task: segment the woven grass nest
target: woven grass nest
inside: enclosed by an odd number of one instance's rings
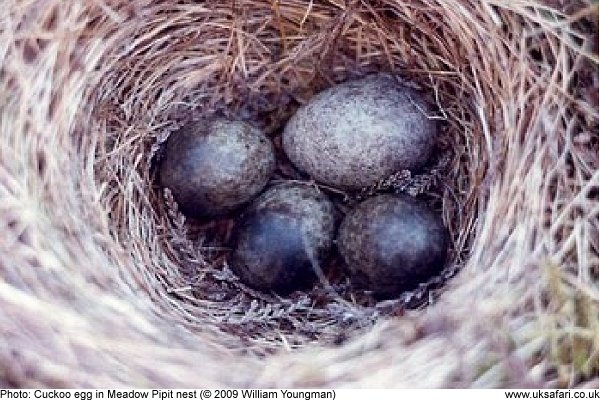
[[[10,387],[221,386],[300,387],[598,387],[598,7],[596,2],[465,0],[298,1],[294,0],[212,2],[130,0],[7,0],[0,9],[0,385]],[[152,165],[162,142],[187,119],[217,113],[253,119],[276,141],[282,125],[298,107],[321,89],[374,72],[392,73],[431,95],[444,126],[441,136],[446,149],[439,170],[423,176],[396,176],[384,183],[399,190],[438,193],[437,205],[452,236],[452,265],[435,281],[396,300],[363,305],[318,286],[310,292],[281,297],[255,292],[238,282],[211,239],[224,226],[197,227],[184,219],[168,194],[156,187]]]

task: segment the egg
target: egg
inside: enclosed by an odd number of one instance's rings
[[[309,287],[316,279],[315,267],[323,268],[333,242],[335,231],[335,220],[334,207],[328,197],[311,185],[292,182],[286,182],[270,188],[255,200],[243,214],[236,226],[232,242],[233,251],[229,261],[232,270],[236,273],[240,280],[249,286],[264,291],[272,291],[283,294]]]
[[[161,186],[170,189],[182,212],[189,216],[201,218],[222,216],[236,209],[251,200],[265,187],[275,167],[275,157],[273,145],[263,132],[246,122],[221,118],[211,118],[189,123],[170,135],[166,143],[163,159],[159,168],[159,178]]]
[[[408,196],[386,194],[370,198],[359,204],[347,214],[342,222],[338,233],[337,244],[340,253],[346,264],[352,280],[358,287],[371,291],[376,296],[382,298],[393,298],[403,291],[414,287],[440,272],[444,265],[449,241],[447,232],[440,218],[423,204]]]
[[[319,182],[350,191],[370,186],[396,172],[404,169],[415,171],[422,167],[429,159],[435,146],[437,126],[435,121],[428,116],[434,111],[420,92],[399,83],[394,77],[384,74],[375,74],[362,79],[347,82],[328,89],[316,95],[293,115],[285,126],[282,138],[284,151],[295,166]]]

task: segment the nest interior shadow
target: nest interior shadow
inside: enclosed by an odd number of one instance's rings
[[[44,8],[10,2],[13,37],[6,37],[0,75],[2,110],[0,164],[0,219],[11,239],[0,243],[0,322],[9,346],[0,350],[0,360],[20,368],[0,367],[0,380],[16,386],[40,382],[47,385],[185,385],[342,386],[347,384],[431,387],[531,385],[570,386],[592,381],[598,372],[597,312],[598,248],[598,100],[588,88],[597,86],[597,7],[577,2],[564,10],[537,3],[511,5],[492,1],[249,1],[195,3],[191,1],[101,1],[87,5],[49,0]],[[298,107],[324,88],[375,72],[391,72],[430,95],[444,126],[436,165],[426,175],[395,174],[372,190],[400,190],[422,196],[440,211],[452,239],[451,263],[442,277],[396,301],[357,305],[349,292],[339,297],[321,286],[283,299],[241,286],[226,265],[222,243],[233,225],[230,219],[202,225],[183,218],[170,196],[155,185],[154,166],[163,141],[187,120],[214,114],[240,117],[258,124],[273,140],[279,153],[281,128]],[[298,179],[290,165],[280,161],[274,179]],[[410,310],[431,302],[430,297],[438,299],[424,310]],[[459,269],[458,275],[441,287]]]

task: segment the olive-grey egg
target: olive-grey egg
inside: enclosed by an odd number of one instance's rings
[[[423,166],[429,159],[435,146],[437,125],[434,120],[427,117],[433,110],[421,93],[397,82],[394,77],[384,74],[375,74],[362,79],[347,82],[328,89],[316,95],[290,118],[283,132],[283,147],[288,157],[293,164],[319,182],[347,190],[356,190],[372,185],[398,171],[405,169],[413,171]]]
[[[222,118],[211,118],[189,123],[170,135],[166,143],[163,159],[159,168],[159,177],[161,186],[169,188],[183,213],[195,217],[214,217],[223,215],[236,209],[256,196],[266,185],[275,167],[275,158],[273,145],[263,132],[244,121],[230,120]]]
[[[251,203],[238,222],[232,239],[233,251],[230,260],[231,268],[245,284],[263,291],[273,291],[283,294],[306,288],[316,280],[315,266],[323,268],[333,242],[335,231],[335,220],[334,207],[328,197],[310,185],[291,182],[286,182],[270,188]]]
[[[425,206],[409,196],[385,194],[370,198],[359,204],[346,215],[340,226],[337,241],[339,251],[347,265],[352,280],[359,287],[372,291],[376,297],[391,298],[439,273],[443,267],[446,259],[448,243],[448,234],[440,218]]]

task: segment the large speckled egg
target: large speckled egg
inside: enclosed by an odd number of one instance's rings
[[[431,156],[436,140],[436,122],[429,117],[433,110],[420,92],[400,84],[391,75],[377,74],[359,80],[351,81],[335,86],[318,94],[296,112],[288,122],[283,132],[283,144],[285,152],[293,164],[319,182],[347,190],[356,190],[372,185],[398,171],[405,169],[413,171],[423,166]]]
[[[214,217],[223,215],[234,210],[249,201],[265,187],[275,167],[275,157],[272,143],[260,130],[243,121],[228,120],[223,118],[215,118],[195,121],[184,126],[179,130],[171,134],[167,141],[163,159],[160,165],[159,174],[161,186],[169,188],[183,213],[193,217]]]
[[[269,189],[256,199],[246,210],[237,224],[232,242],[233,250],[229,262],[232,269],[244,283],[256,289],[284,294],[309,287],[316,280],[315,266],[323,268],[335,235],[334,207],[328,197],[309,184],[286,182]]]
[[[423,204],[408,196],[392,195],[380,195],[366,200],[358,205],[347,214],[340,227],[337,240],[338,249],[346,263],[352,280],[359,287],[371,291],[379,298],[391,298],[398,295],[404,290],[412,288],[440,272],[444,265],[446,259],[448,243],[448,234],[440,218]]]

